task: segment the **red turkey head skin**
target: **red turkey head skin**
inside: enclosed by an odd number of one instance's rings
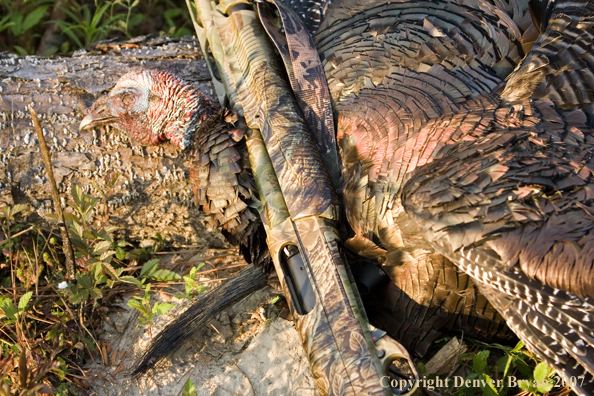
[[[108,95],[99,98],[92,106],[89,113],[82,121],[79,128],[83,130],[102,125],[110,125],[127,132],[134,141],[144,145],[155,145],[168,140],[183,149],[187,148],[194,131],[203,121],[218,110],[218,106],[205,97],[197,88],[166,71],[148,70],[135,70],[127,73],[120,78]]]

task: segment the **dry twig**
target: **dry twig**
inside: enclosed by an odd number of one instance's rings
[[[39,142],[39,144],[51,189],[51,193],[56,211],[58,215],[60,222],[59,226],[61,231],[61,235],[63,240],[63,248],[66,259],[67,278],[74,279],[74,252],[69,237],[62,208],[59,194],[55,180],[51,163],[51,154],[45,141],[42,129],[35,111],[29,104],[28,108],[30,112],[34,125]]]

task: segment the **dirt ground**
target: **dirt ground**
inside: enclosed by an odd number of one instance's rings
[[[180,300],[160,294],[161,299],[177,304],[168,314],[159,316],[150,330],[146,327],[138,327],[138,312],[128,307],[125,299],[118,304],[120,312],[113,312],[105,322],[100,342],[104,347],[107,362],[96,361],[90,366],[91,390],[98,396],[179,396],[188,378],[195,384],[198,395],[244,395],[313,396],[315,392],[315,383],[310,373],[307,360],[302,349],[299,337],[291,322],[279,317],[279,310],[269,303],[274,297],[272,289],[267,287],[256,292],[233,307],[219,314],[206,329],[198,330],[192,338],[174,352],[153,370],[140,379],[131,378],[128,373],[134,361],[147,346],[155,334],[189,306],[188,300]]]

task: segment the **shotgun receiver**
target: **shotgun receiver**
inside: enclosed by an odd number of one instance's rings
[[[337,191],[340,184],[340,165],[336,147],[331,104],[327,85],[319,57],[311,39],[300,20],[280,1],[254,4],[244,0],[229,0],[216,3],[209,0],[195,0],[197,14],[194,23],[220,101],[245,118],[249,130],[246,138],[250,161],[261,199],[260,213],[267,233],[267,242],[319,391],[323,395],[374,395],[411,394],[418,384],[418,375],[406,350],[383,332],[370,326],[350,271],[344,264],[339,251],[340,241],[337,225],[341,211]],[[401,363],[399,370],[403,378],[388,374],[397,362]]]

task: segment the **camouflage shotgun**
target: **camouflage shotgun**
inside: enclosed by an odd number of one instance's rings
[[[337,193],[340,177],[339,157],[337,153],[329,93],[319,58],[312,41],[299,19],[280,2],[254,4],[240,0],[215,3],[208,0],[195,0],[197,19],[194,23],[221,104],[227,105],[246,120],[249,131],[246,138],[250,160],[262,204],[260,212],[267,234],[267,243],[310,364],[319,392],[323,395],[373,395],[410,394],[417,388],[418,375],[406,350],[399,344],[369,324],[362,303],[348,268],[343,263],[339,249],[340,240],[336,225],[339,220],[340,205]],[[411,381],[391,382],[388,369],[398,360]],[[405,382],[405,386],[392,388],[390,384]],[[274,45],[284,61],[279,61]],[[276,10],[281,20],[276,19]]]

